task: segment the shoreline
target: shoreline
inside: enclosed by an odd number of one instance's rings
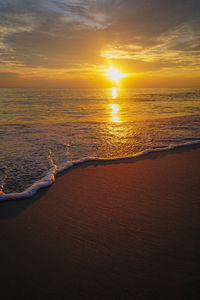
[[[34,183],[29,187],[23,191],[18,193],[11,193],[5,194],[7,193],[0,192],[0,203],[5,201],[24,200],[31,198],[38,194],[42,190],[51,186],[56,180],[56,178],[61,176],[77,167],[85,167],[89,165],[101,165],[108,164],[129,163],[133,163],[141,159],[145,159],[152,155],[153,156],[157,154],[159,155],[166,152],[170,154],[172,150],[173,151],[186,151],[200,147],[200,140],[196,140],[198,141],[194,141],[178,145],[173,145],[168,147],[164,147],[148,149],[138,153],[134,154],[130,157],[108,158],[87,158],[77,161],[70,162],[66,163],[63,167],[58,168],[54,163],[50,154],[49,157],[50,162],[52,165],[52,170],[47,173],[44,177]],[[5,178],[7,175],[5,173]]]
[[[200,157],[200,145],[172,150],[150,153],[137,158],[124,161],[102,162],[88,162],[74,167],[57,176],[54,184],[47,188],[41,190],[31,198],[21,201],[5,201],[0,203],[0,231],[1,241],[0,254],[2,258],[0,281],[4,299],[13,299],[17,297],[24,297],[30,299],[146,299],[196,299],[199,294],[200,243],[199,239],[200,223],[199,219],[200,209],[200,191],[199,187],[200,173],[199,163]]]

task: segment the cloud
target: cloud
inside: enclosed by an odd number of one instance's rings
[[[200,1],[194,0],[86,0],[0,0],[0,61],[2,65],[22,71],[45,68],[50,70],[59,69],[65,70],[70,69],[77,70],[78,75],[81,66],[90,66],[105,65],[110,61],[117,65],[121,65],[129,72],[148,72],[169,69],[183,69],[199,68],[200,60]]]
[[[127,0],[121,1],[109,30],[110,36],[114,33],[115,39],[109,38],[110,42],[106,46],[102,52],[102,56],[112,60],[136,61],[153,62],[162,69],[168,63],[168,67],[172,66],[178,68],[188,65],[188,68],[194,67],[194,65],[199,66],[199,52],[198,47],[200,40],[199,34],[200,28],[200,1],[178,0],[169,1],[155,0],[137,0],[133,1]],[[193,64],[188,56],[188,51],[193,51]]]
[[[5,61],[9,61],[17,66],[36,67],[47,67],[51,68],[60,67],[70,67],[77,64],[89,61],[92,63],[96,60],[103,61],[99,54],[99,50],[103,43],[103,38],[99,29],[103,21],[101,18],[93,16],[89,17],[89,13],[86,12],[86,4],[78,4],[73,1],[73,5],[67,2],[49,1],[42,1],[42,4],[30,1],[24,7],[22,4],[18,6],[16,4],[16,9],[10,9],[10,2],[3,6],[0,14],[1,20],[1,24],[5,30],[2,32],[1,47],[7,50],[0,52],[1,60]],[[62,11],[59,10],[62,6]]]

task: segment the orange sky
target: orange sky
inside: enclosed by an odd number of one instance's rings
[[[46,0],[42,1],[36,0],[28,0],[4,1],[0,0],[0,87],[19,87],[86,88],[111,87],[117,85],[105,75],[108,68],[112,66],[126,75],[120,81],[120,85],[124,87],[200,87],[200,2],[196,0],[119,0]]]

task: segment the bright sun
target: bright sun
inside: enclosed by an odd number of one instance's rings
[[[121,78],[125,77],[125,75],[117,70],[113,67],[111,65],[111,67],[107,69],[106,76],[110,79],[114,81],[115,83],[119,84]]]

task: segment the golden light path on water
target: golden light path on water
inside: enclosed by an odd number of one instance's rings
[[[111,111],[112,121],[118,123],[122,122],[121,121],[118,113],[120,109],[120,108],[119,104],[110,104]],[[115,99],[117,98],[118,94],[117,88],[112,88],[112,98]]]
[[[118,95],[118,91],[116,87],[114,88],[112,88],[112,98],[115,99],[116,99]]]

